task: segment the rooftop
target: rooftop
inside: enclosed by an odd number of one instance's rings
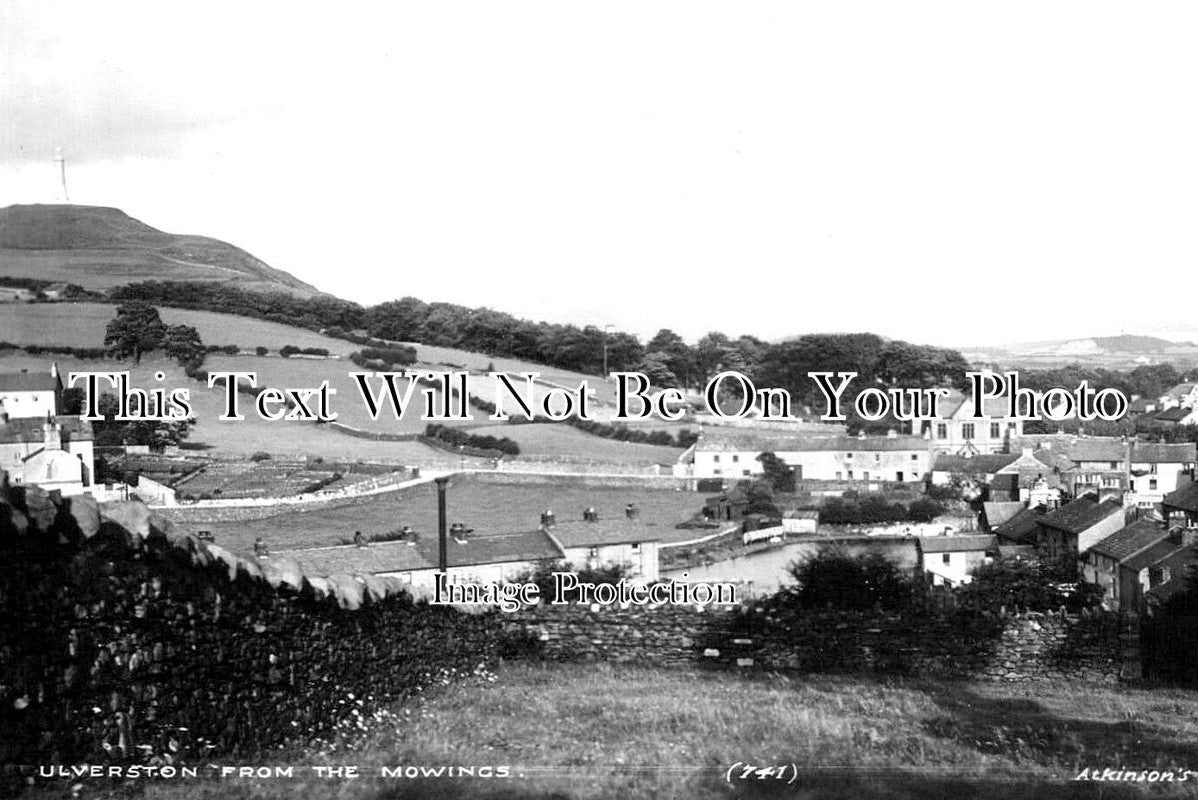
[[[0,444],[43,442],[45,420],[41,418],[19,418],[0,423]],[[74,417],[57,417],[53,420],[60,425],[64,442],[75,441],[88,441],[93,439],[94,435],[91,422]]]
[[[1023,509],[997,527],[992,530],[1003,539],[1023,544],[1036,544],[1038,524],[1047,512],[1043,505]]]
[[[1192,481],[1182,485],[1177,489],[1164,497],[1162,501],[1164,505],[1190,511],[1198,512],[1198,482]]]
[[[1123,512],[1122,502],[1114,499],[1109,499],[1101,503],[1089,497],[1082,497],[1055,511],[1046,515],[1038,521],[1040,525],[1077,534],[1090,528],[1114,514]]]
[[[437,568],[437,564],[426,559],[415,544],[403,541],[370,544],[364,547],[350,545],[286,551],[272,554],[272,558],[291,558],[298,562],[305,574],[323,577],[334,574],[375,574]]]
[[[10,372],[0,373],[0,392],[21,392],[44,391],[55,391],[60,385],[59,379],[48,371],[44,372]]]
[[[992,474],[1016,461],[1019,456],[1007,454],[982,454],[969,456],[961,455],[941,454],[936,457],[932,470],[938,472]]]
[[[592,522],[580,521],[560,522],[548,531],[549,535],[565,548],[589,547],[641,542],[658,541],[663,537],[651,527],[638,521],[625,518],[614,519]]]
[[[919,537],[920,544],[924,553],[967,552],[983,552],[995,550],[997,546],[996,536],[991,535],[948,535],[944,536]]]
[[[1146,518],[1137,521],[1123,528],[1092,546],[1091,551],[1120,561],[1166,538],[1169,534],[1162,523]]]

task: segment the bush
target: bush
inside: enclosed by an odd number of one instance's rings
[[[264,451],[257,451],[250,456],[250,460],[254,462],[260,462],[269,460],[273,457],[270,454]]]
[[[892,562],[877,554],[854,556],[839,548],[828,547],[807,558],[790,566],[788,570],[797,584],[787,591],[794,606],[804,609],[831,608],[849,610],[866,610],[876,608],[899,610],[911,608],[915,597],[915,580],[901,572]]]
[[[265,356],[269,353],[269,349],[264,346],[256,346],[255,351],[256,355],[261,356]]]
[[[983,609],[997,611],[1002,607],[1042,612],[1057,610],[1064,605],[1075,612],[1084,607],[1098,607],[1101,603],[1102,591],[1099,587],[1084,583],[1075,585],[1071,590],[1061,590],[1061,576],[1052,565],[1020,561],[1000,560],[978,565],[972,572],[972,581],[959,590],[961,598]]]

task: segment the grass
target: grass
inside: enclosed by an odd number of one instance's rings
[[[615,797],[713,799],[737,797],[826,798],[985,798],[1196,796],[1185,784],[1145,786],[1072,782],[1083,768],[1198,770],[1198,692],[1136,689],[1078,684],[1001,685],[976,682],[885,681],[856,677],[753,675],[606,665],[509,663],[494,676],[483,673],[344,728],[350,732],[260,760],[242,759],[234,764],[357,765],[363,777],[356,780],[323,780],[300,768],[292,779],[138,783],[116,793],[156,800],[220,797],[269,798],[549,798],[583,800]],[[512,778],[405,779],[380,777],[382,766],[506,765]],[[728,769],[737,763],[785,767],[784,779],[726,779]]]
[[[553,483],[511,484],[489,483],[466,478],[452,480],[447,499],[449,522],[462,522],[480,535],[536,530],[542,510],[553,509],[559,521],[580,520],[583,509],[594,505],[601,519],[623,518],[626,503],[638,504],[641,522],[651,526],[664,541],[693,538],[696,532],[676,529],[675,525],[690,518],[702,508],[703,497],[694,493],[636,487],[595,487]],[[220,546],[239,552],[250,553],[255,539],[261,536],[273,551],[338,544],[360,530],[366,537],[386,533],[410,525],[425,536],[436,536],[437,512],[435,487],[431,483],[366,498],[348,505],[286,513],[265,519],[232,523],[179,523],[181,530],[211,530]]]
[[[106,326],[115,315],[115,305],[100,303],[38,303],[34,304],[7,304],[0,315],[0,340],[22,345],[32,344],[83,347],[102,347]],[[185,324],[196,328],[205,344],[234,345],[250,349],[261,346],[276,350],[289,343],[302,348],[322,347],[335,354],[347,355],[360,347],[352,343],[324,336],[314,332],[271,322],[213,312],[162,307],[158,311],[167,325]]]
[[[506,437],[516,441],[523,457],[552,459],[563,455],[571,459],[593,459],[598,462],[604,461],[637,464],[674,464],[683,452],[681,448],[624,442],[587,433],[564,423],[535,423],[500,427],[490,426],[466,429],[473,433]]]

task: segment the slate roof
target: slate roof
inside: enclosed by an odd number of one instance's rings
[[[1121,561],[1130,556],[1167,538],[1169,533],[1162,523],[1146,518],[1138,520],[1107,537],[1091,547],[1090,551]]]
[[[60,383],[58,378],[48,372],[12,372],[0,373],[0,392],[54,391],[59,387]]]
[[[1130,460],[1134,463],[1189,463],[1198,459],[1198,447],[1193,443],[1160,443],[1131,441]],[[1068,450],[1068,458],[1075,462],[1123,462],[1128,455],[1127,444],[1120,439],[1111,437],[1101,438],[1082,438],[1073,443]]]
[[[1155,413],[1152,418],[1157,421],[1170,422],[1181,422],[1188,418],[1195,413],[1195,409],[1185,407],[1177,406]]]
[[[447,554],[450,567],[456,567],[527,561],[557,560],[563,558],[564,554],[545,532],[539,530],[502,534],[470,535],[464,545],[450,536],[448,543]],[[439,558],[438,542],[435,536],[421,538],[416,545],[427,559],[435,565]]]
[[[1021,511],[993,530],[1000,538],[1024,544],[1036,544],[1038,523],[1046,514],[1045,506],[1035,506]]]
[[[592,522],[578,521],[559,523],[548,531],[549,535],[563,547],[568,548],[590,547],[641,542],[660,541],[661,535],[645,524],[624,518]]]
[[[1012,502],[983,502],[983,509],[986,520],[992,530],[1014,518],[1019,512],[1025,509],[1025,505],[1021,502],[1016,501]]]
[[[858,437],[843,435],[822,436],[811,434],[800,435],[780,433],[776,434],[739,430],[728,432],[722,429],[717,433],[713,433],[709,425],[696,445],[696,451],[712,452],[826,452],[924,451],[929,448],[929,441],[920,436],[872,436]]]
[[[940,454],[936,457],[932,470],[936,472],[993,474],[1016,461],[1019,456],[1007,454],[982,454],[970,456],[947,454]]]
[[[298,550],[282,551],[272,554],[271,558],[292,558],[299,564],[306,575],[326,576],[334,574],[373,574],[437,568],[437,561],[429,561],[415,544],[404,541],[373,543],[361,548],[354,545],[337,546]]]
[[[1101,504],[1089,497],[1082,497],[1055,511],[1040,518],[1039,525],[1076,534],[1081,533],[1116,513],[1122,513],[1123,507],[1121,501],[1109,499]]]
[[[1131,556],[1122,562],[1122,566],[1136,572],[1147,568],[1171,556],[1180,550],[1185,549],[1174,539],[1166,538]]]
[[[41,418],[19,418],[10,420],[6,423],[0,423],[0,444],[43,442],[44,437],[43,427],[45,420]],[[54,421],[60,424],[64,442],[75,441],[88,441],[94,438],[93,430],[90,422],[76,417],[57,417]]]
[[[983,552],[992,551],[997,548],[997,541],[994,535],[946,535],[940,536],[918,537],[924,553],[965,552]]]
[[[1179,401],[1187,396],[1194,388],[1196,383],[1184,382],[1171,387],[1162,397]]]
[[[1186,510],[1198,512],[1198,482],[1192,481],[1183,485],[1163,498],[1163,505],[1170,506]]]

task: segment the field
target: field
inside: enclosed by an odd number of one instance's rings
[[[1195,782],[1146,784],[1074,782],[1082,770],[1198,770],[1198,692],[1133,689],[1071,683],[1010,686],[971,682],[879,681],[858,677],[737,675],[688,669],[510,663],[491,674],[447,686],[406,705],[370,717],[358,731],[261,761],[245,759],[233,763],[303,765],[357,765],[363,777],[353,780],[320,779],[298,767],[293,778],[143,782],[99,796],[89,783],[86,796],[144,797],[149,800],[231,797],[250,798],[511,798],[590,800],[615,797],[702,800],[748,797],[848,800],[881,797],[915,800],[1018,800],[1049,797],[1196,797]],[[382,766],[507,765],[510,778],[383,778]],[[785,768],[761,777],[728,770],[736,764]],[[50,797],[48,786],[35,797]]]
[[[519,443],[522,457],[551,459],[561,456],[587,460],[641,464],[654,464],[673,465],[684,451],[679,448],[624,442],[587,433],[564,423],[539,423],[522,425],[488,426],[466,429],[474,433],[506,437]]]
[[[381,461],[394,464],[444,468],[460,468],[464,459],[417,442],[381,442],[352,438],[329,427],[308,422],[289,421],[271,422],[262,420],[247,407],[246,419],[241,421],[222,421],[218,418],[223,412],[223,393],[187,378],[175,363],[163,358],[144,358],[137,367],[130,363],[57,356],[35,356],[19,352],[6,351],[0,354],[0,372],[22,370],[39,371],[48,370],[50,361],[57,363],[64,378],[71,372],[96,371],[130,371],[132,385],[147,389],[158,387],[188,387],[197,423],[184,446],[221,457],[244,457],[262,450],[276,456],[299,457],[320,457],[326,460],[364,461]],[[156,370],[164,372],[167,378],[159,384],[153,377]],[[324,366],[331,362],[304,362]]]
[[[496,484],[468,478],[455,478],[450,484],[447,501],[449,522],[462,522],[479,536],[537,529],[541,512],[552,508],[559,521],[580,520],[584,509],[594,505],[601,519],[623,518],[625,505],[633,501],[640,509],[640,519],[665,541],[695,538],[694,531],[678,530],[673,526],[694,516],[703,506],[703,495],[681,491],[647,489],[638,487],[604,488],[565,484]],[[425,536],[436,535],[437,511],[435,487],[430,483],[393,492],[367,497],[348,506],[291,512],[261,520],[230,523],[179,523],[180,531],[212,530],[220,547],[243,553],[252,552],[253,541],[259,536],[274,550],[333,545],[361,530],[366,537],[390,532],[408,525]]]
[[[7,304],[0,311],[0,340],[20,345],[32,344],[83,347],[102,347],[107,324],[114,317],[116,306],[102,303],[37,303],[33,304]],[[158,309],[163,320],[168,325],[185,324],[196,328],[205,344],[234,345],[251,349],[261,345],[275,351],[288,343],[301,348],[322,347],[334,354],[347,355],[360,347],[349,342],[324,336],[308,330],[266,321],[206,311],[167,308]]]

